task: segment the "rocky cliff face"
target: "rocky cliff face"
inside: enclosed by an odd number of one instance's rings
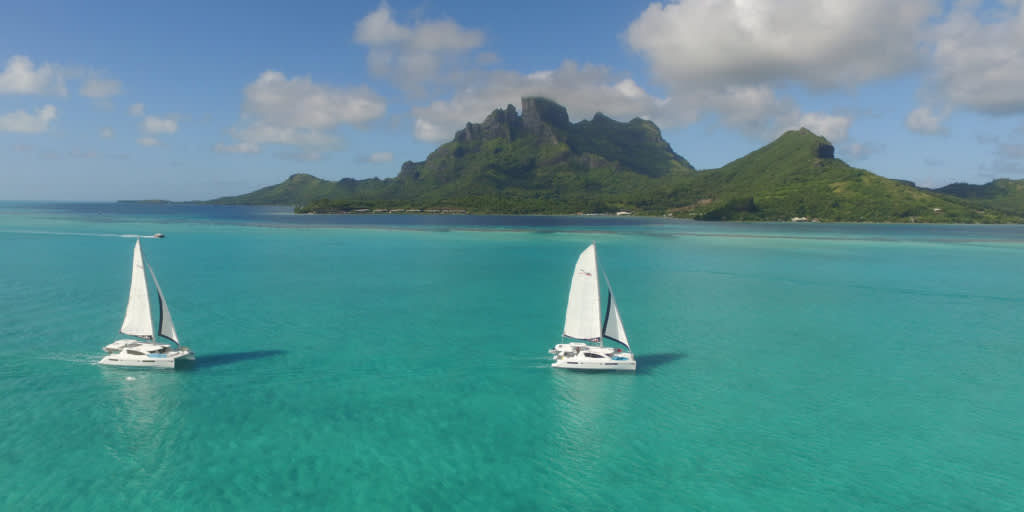
[[[514,106],[510,104],[504,109],[496,109],[481,123],[467,123],[465,128],[456,133],[454,141],[467,142],[497,138],[502,138],[506,140],[510,140],[518,135],[522,131],[523,121],[519,116]]]
[[[560,134],[564,136],[564,133],[572,128],[567,111],[564,107],[548,99],[537,97],[523,98],[523,115],[522,119],[525,130],[541,139],[542,143],[557,143]]]
[[[536,136],[542,144],[556,144],[572,126],[566,108],[546,98],[534,97],[522,98],[523,113],[520,117],[512,104],[503,109],[496,109],[481,123],[467,123],[464,129],[458,131],[453,139],[457,142],[472,142],[499,138],[510,141],[525,135]]]
[[[554,186],[555,181],[566,187],[577,180],[598,188],[606,184],[625,187],[633,182],[620,173],[630,173],[645,179],[656,179],[693,173],[693,167],[682,157],[674,153],[655,125],[649,121],[635,119],[627,123],[617,121],[597,112],[593,119],[572,123],[565,107],[546,98],[524,97],[521,114],[511,105],[494,110],[480,123],[468,123],[456,133],[452,141],[440,146],[421,162],[404,162],[398,177],[404,191],[412,191],[406,185],[441,187],[458,185],[459,194],[469,190],[483,190],[483,186],[499,189],[510,187],[544,188]]]

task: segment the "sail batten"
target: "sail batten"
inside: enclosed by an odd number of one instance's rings
[[[129,297],[124,320],[120,331],[122,334],[152,339],[153,335],[153,330],[147,284],[146,284],[144,264],[140,241],[138,239],[134,249],[131,281]]]
[[[570,289],[563,332],[563,336],[580,340],[599,341],[601,337],[601,320],[599,286],[595,245],[591,244],[581,253],[575,266]]]

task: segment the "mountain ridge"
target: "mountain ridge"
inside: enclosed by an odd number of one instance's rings
[[[421,162],[406,161],[395,178],[328,181],[306,174],[293,174],[283,182],[250,193],[210,201],[223,204],[286,204],[296,206],[296,212],[336,213],[380,209],[458,209],[476,213],[608,213],[625,210],[647,215],[665,215],[706,220],[789,220],[793,218],[861,222],[1024,222],[1024,186],[980,189],[960,187],[933,190],[920,188],[904,180],[893,180],[850,166],[837,157],[831,141],[804,128],[787,131],[775,140],[719,168],[697,171],[662,138],[660,129],[651,121],[635,118],[627,122],[616,121],[599,112],[590,119],[571,124],[565,107],[543,97],[522,98],[522,115],[511,105],[493,110],[481,123],[468,123]]]

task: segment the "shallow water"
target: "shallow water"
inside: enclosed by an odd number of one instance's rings
[[[719,224],[603,217],[299,216],[282,209],[186,205],[24,203],[0,203],[0,405],[6,417],[0,424],[0,508],[15,510],[179,509],[500,510],[1016,510],[1024,507],[1024,422],[1022,325],[1024,234],[1022,227],[804,224]],[[593,240],[611,282],[639,363],[636,375],[580,374],[550,370],[546,350],[558,341],[572,267],[578,253]],[[133,239],[106,235],[166,233],[167,239],[142,241],[170,305],[179,333],[200,359],[190,371],[134,371],[96,366],[103,345],[117,338],[127,296]]]

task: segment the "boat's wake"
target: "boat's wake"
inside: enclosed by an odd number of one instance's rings
[[[82,353],[78,354],[56,353],[50,353],[39,356],[39,358],[45,360],[79,364],[98,365],[98,361],[103,357],[101,355],[92,353],[88,354]]]
[[[158,238],[163,238],[162,234],[158,233],[151,235],[129,234],[107,233],[73,232],[47,231],[29,230],[2,230],[3,233],[22,234],[50,235],[53,236],[76,236],[99,237],[135,238],[145,238],[149,239]]]

